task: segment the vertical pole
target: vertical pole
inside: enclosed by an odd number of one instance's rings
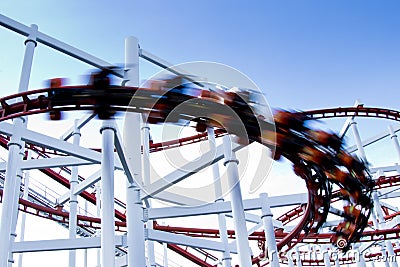
[[[362,254],[362,252],[361,254],[358,250],[359,254],[359,261],[357,263],[357,267],[366,267],[366,263],[364,258]]]
[[[391,138],[393,141],[396,151],[398,155],[400,161],[400,146],[398,141],[397,136],[394,131],[392,126],[390,125],[388,126],[389,130],[389,131]]]
[[[375,267],[374,261],[372,260],[369,262],[371,267]]]
[[[357,126],[357,121],[356,123],[353,119],[351,123],[353,134],[355,139],[359,157],[366,163],[367,163],[367,160],[366,155],[364,149]]]
[[[378,229],[383,229],[385,224],[385,220],[384,217],[379,200],[379,198],[377,192],[373,192],[372,197],[373,197],[374,205],[375,210],[377,218],[379,221],[378,225]],[[393,246],[390,240],[385,240],[385,245],[387,253],[387,257],[390,258],[394,258],[395,260],[396,255],[394,251]],[[390,267],[398,267],[398,265],[396,261],[394,261],[390,263]],[[385,256],[384,251],[382,251],[382,255]],[[388,263],[388,261],[385,262]]]
[[[235,231],[236,237],[236,241],[238,252],[240,264],[241,267],[251,267],[251,254],[249,245],[248,236],[243,206],[243,202],[240,184],[239,179],[238,166],[237,168],[238,163],[239,163],[233,150],[232,149],[232,144],[229,136],[223,136],[223,142],[225,163],[223,164],[227,167],[228,180],[229,188],[231,189],[230,193],[232,209]]]
[[[101,266],[113,267],[115,264],[115,240],[114,192],[114,150],[115,126],[112,120],[104,120],[100,132],[102,135],[102,152],[101,167],[102,171],[101,176]]]
[[[28,200],[29,194],[29,181],[30,175],[29,171],[25,171],[24,174],[24,184],[23,199]],[[19,241],[24,241],[25,235],[26,214],[24,211],[21,215],[20,235]],[[18,258],[18,267],[22,267],[23,257],[23,253],[19,253]],[[27,155],[27,160],[30,160],[31,158],[31,152],[32,151],[28,150]]]
[[[340,267],[339,257],[337,256],[335,259],[335,267]]]
[[[137,183],[142,183],[142,169],[140,128],[141,122],[141,114],[128,112],[125,114],[124,131],[124,146],[129,168],[133,174],[135,181],[132,183],[127,180],[127,203],[126,207],[127,223],[127,236],[128,258],[128,266],[133,267],[139,267],[146,266],[144,228],[142,204],[140,194],[140,189]],[[125,41],[125,84],[129,86],[139,86],[139,48],[137,38],[133,37],[127,37]]]
[[[268,251],[268,255],[270,258],[270,263],[272,267],[279,267],[278,252],[277,246],[275,238],[275,233],[274,231],[272,218],[273,214],[272,214],[268,200],[268,195],[267,193],[263,193],[259,195],[262,202],[262,213],[261,218],[263,221],[264,228],[267,247]]]
[[[88,266],[88,249],[84,249],[83,262],[83,266],[86,267]],[[88,214],[88,202],[89,201],[85,200],[85,210],[84,212],[87,217]]]
[[[295,248],[296,252],[296,266],[302,267],[301,256],[300,252],[298,247]]]
[[[74,194],[75,189],[79,182],[78,179],[78,166],[73,166],[71,170],[70,183],[70,198],[69,203],[70,207],[69,218],[69,239],[75,239],[77,230],[77,217],[78,199],[76,194]],[[77,118],[74,122],[74,130],[72,134],[73,138],[73,144],[78,146],[80,142],[80,136],[81,136],[79,128],[77,126],[78,121]],[[76,250],[69,250],[69,267],[75,267],[76,263]]]
[[[23,146],[23,143],[21,139],[21,127],[23,127],[25,122],[25,118],[17,118],[13,120],[14,130],[13,134],[8,145],[9,152],[6,170],[6,174],[3,191],[3,199],[0,230],[0,238],[2,245],[0,248],[0,267],[6,267],[7,263],[8,255],[11,249],[10,244],[10,237],[12,224],[13,212],[14,204],[14,194],[17,186],[16,181],[17,170],[21,159],[19,153]],[[19,87],[19,92],[23,92],[28,90],[30,74],[33,60],[34,50],[37,44],[36,41],[36,37],[38,28],[37,25],[32,24],[30,34],[25,42],[25,51],[21,73]]]
[[[224,251],[222,257],[222,267],[230,267],[232,259],[230,255],[228,235],[227,233],[226,218],[224,214],[218,214],[218,219],[220,239],[224,246]],[[213,179],[216,199],[215,202],[223,202],[224,200],[222,195],[222,191],[220,177],[219,167],[217,163],[212,165]],[[211,127],[208,127],[207,130],[208,138],[211,152],[216,150],[215,130]]]
[[[293,251],[292,250],[288,252],[287,256],[288,262],[288,266],[291,267],[295,267],[292,256],[293,255]]]
[[[164,267],[168,267],[168,254],[167,243],[163,243],[163,265]]]
[[[13,202],[15,206],[13,208],[12,220],[10,236],[10,250],[8,262],[9,267],[11,267],[14,262],[13,253],[11,252],[13,243],[14,243],[17,236],[16,232],[16,228],[18,219],[18,209],[19,205],[20,189],[23,177],[22,172],[22,170],[18,168],[17,171],[16,179],[15,183],[16,183]],[[20,156],[22,159],[24,155],[24,151],[22,148],[20,151]]]
[[[328,247],[329,249],[330,247],[329,245],[325,245],[321,248],[323,248],[323,255],[324,265],[327,267],[331,267],[330,259],[328,251]]]
[[[99,182],[95,185],[96,203],[96,215],[98,218],[101,217],[101,186]],[[96,267],[100,267],[101,265],[101,249],[96,249]],[[101,229],[97,229],[99,230],[96,230],[96,236],[101,236]]]
[[[150,154],[149,156],[150,149],[149,145],[150,139],[150,128],[146,122],[143,123],[145,123],[142,128],[142,139],[143,155],[142,159],[143,167],[143,177],[144,185],[146,186],[150,184]],[[156,266],[155,257],[154,242],[150,240],[146,240],[147,252],[148,264],[150,267],[154,267]],[[146,223],[147,229],[153,230],[153,220],[148,220]],[[152,206],[151,199],[148,199],[148,208],[152,208]]]
[[[360,244],[356,244],[355,247],[355,249],[358,254],[358,256],[357,267],[366,267],[366,263],[364,257],[362,253],[362,251],[360,251]]]

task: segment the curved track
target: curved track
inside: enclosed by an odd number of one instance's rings
[[[376,185],[370,178],[363,163],[346,153],[342,148],[342,141],[335,136],[321,131],[315,131],[307,127],[307,120],[334,117],[357,116],[382,118],[400,121],[400,113],[392,110],[359,106],[355,108],[346,108],[328,109],[295,113],[279,111],[274,115],[277,135],[276,140],[263,138],[270,135],[260,132],[250,134],[250,139],[261,142],[269,147],[276,146],[276,160],[282,155],[293,163],[295,173],[305,181],[309,192],[309,199],[306,208],[296,208],[292,213],[281,216],[282,221],[290,221],[295,216],[302,218],[292,232],[282,235],[278,244],[279,249],[288,250],[301,241],[308,238],[312,238],[325,221],[332,201],[332,196],[344,198],[348,203],[340,214],[344,219],[336,227],[336,234],[330,235],[318,235],[318,238],[330,239],[336,244],[338,239],[345,240],[346,244],[342,249],[347,250],[353,242],[359,241],[363,230],[367,225],[372,206],[370,199],[370,194],[374,186],[385,186],[386,182],[378,181]],[[52,118],[58,119],[62,111],[75,110],[99,110],[99,100],[95,98],[100,93],[94,86],[88,86],[78,86],[58,87],[32,91],[1,98],[0,121],[22,116],[43,113],[50,113]],[[106,107],[110,112],[131,110],[148,113],[148,109],[153,108],[149,114],[150,122],[163,122],[169,113],[160,116],[161,107],[165,108],[165,102],[163,106],[149,107],[145,105],[132,107],[129,104],[134,94],[140,92],[147,96],[155,91],[141,88],[112,86],[107,93],[110,101]],[[160,144],[151,144],[151,152],[200,141],[207,137],[201,133],[195,136]],[[35,215],[46,214],[53,214],[50,219],[61,218],[65,221],[66,213],[49,208],[45,209],[32,205],[27,202],[22,201],[21,205],[39,211]],[[47,169],[42,171],[64,185],[69,186],[68,180],[52,170]],[[86,227],[94,228],[99,219],[81,216],[80,219]],[[27,144],[29,148],[47,157],[59,153],[44,150],[31,144]],[[118,230],[123,229],[125,217],[116,211],[116,216],[120,221],[117,226]],[[95,203],[95,197],[85,191],[81,194],[88,200]],[[342,189],[338,192],[332,193],[332,184],[336,184]],[[7,137],[1,137],[1,144],[5,147],[8,141]],[[225,134],[225,130],[217,130],[217,136]],[[192,96],[185,96],[185,99],[192,99]],[[195,111],[194,114],[181,114],[196,116]],[[260,242],[262,235],[258,235]],[[166,108],[169,112],[172,108]],[[27,208],[21,209],[27,212]],[[387,181],[393,182],[392,178]]]

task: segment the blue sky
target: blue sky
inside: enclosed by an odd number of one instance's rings
[[[0,13],[27,25],[34,23],[39,26],[39,30],[109,62],[122,65],[124,60],[124,38],[130,35],[137,36],[142,48],[174,64],[196,61],[211,61],[225,64],[237,69],[254,81],[265,94],[272,108],[306,110],[322,108],[352,106],[357,98],[367,106],[381,107],[399,110],[400,106],[396,97],[400,82],[399,76],[400,70],[400,16],[400,2],[395,0],[375,1],[370,0],[332,1],[307,0],[301,1],[282,0],[278,1],[190,1],[114,1],[112,5],[109,1],[79,1],[57,2],[46,0],[32,2],[0,1]],[[32,70],[31,89],[44,87],[47,79],[55,77],[69,77],[72,83],[86,83],[88,79],[82,81],[82,75],[94,70],[89,66],[39,44],[35,53],[34,66]],[[1,51],[0,56],[0,95],[7,95],[17,91],[25,38],[5,29],[0,28]],[[141,67],[141,79],[146,79],[160,70],[143,60]],[[333,130],[339,131],[343,122],[332,123]],[[364,128],[370,130],[370,124]]]
[[[266,94],[272,107],[303,109],[352,105],[355,99],[359,98],[369,105],[397,108],[398,104],[393,95],[399,85],[398,74],[400,67],[399,37],[400,21],[398,14],[400,3],[396,1],[372,1],[368,0],[336,1],[319,1],[315,0],[299,1],[267,1],[237,2],[223,0],[219,1],[114,1],[112,5],[107,1],[73,1],[67,2],[41,1],[30,2],[22,1],[1,1],[0,8],[2,14],[28,25],[32,23],[39,24],[39,30],[113,63],[123,63],[123,39],[129,35],[138,36],[141,47],[173,63],[202,60],[213,61],[229,65],[241,71],[253,79]],[[41,67],[34,67],[32,84],[39,84],[39,80],[57,75],[73,78],[88,71],[90,67],[50,51],[46,48],[40,48],[41,54],[50,57],[53,64]],[[4,29],[0,29],[1,39],[23,39]],[[2,61],[0,56],[1,80],[6,78],[4,68],[10,68],[10,62]],[[156,70],[143,64],[142,72],[146,77]],[[14,43],[9,53],[21,55],[23,51],[22,43],[17,51]],[[38,51],[34,61],[42,62]],[[8,49],[3,42],[3,51]],[[22,64],[15,60],[14,65]]]

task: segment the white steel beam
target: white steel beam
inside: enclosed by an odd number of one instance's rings
[[[240,265],[244,267],[251,267],[251,253],[249,244],[244,211],[242,194],[239,179],[238,167],[237,166],[239,163],[234,152],[230,136],[224,136],[223,139],[224,161],[225,159],[224,165],[226,166],[228,177],[228,182],[230,190],[230,195],[232,207],[232,211],[235,231],[236,237],[235,239],[239,256]]]
[[[356,116],[354,116],[347,118],[346,121],[343,126],[339,134],[339,138],[340,136],[341,138],[346,134],[352,123],[355,117]],[[355,107],[356,107],[361,104],[358,99],[357,101],[356,99],[354,106]]]
[[[154,208],[148,209],[148,218],[152,220],[181,217],[196,216],[225,213],[229,213],[232,212],[231,203],[227,201],[225,202],[215,202],[204,205],[191,207],[176,207]],[[261,202],[259,198],[254,199],[244,200],[244,210],[253,210],[261,208]]]
[[[385,223],[385,228],[387,229],[391,229],[398,226],[399,224],[400,226],[400,216],[396,216],[396,217],[392,219],[392,220]]]
[[[121,165],[129,182],[130,183],[134,183],[135,181],[132,173],[130,169],[125,155],[126,155],[122,137],[117,127],[116,126],[115,141],[114,139],[116,151]]]
[[[97,115],[93,113],[84,116],[80,119],[78,121],[76,125],[77,129],[80,129],[85,125],[92,119]],[[71,137],[72,137],[74,130],[74,126],[71,126],[71,128],[67,130],[64,134],[60,136],[60,139],[66,141]]]
[[[138,113],[131,113],[129,112],[125,114],[124,129],[124,139],[119,139],[118,143],[120,150],[121,161],[125,163],[125,167],[127,171],[128,180],[126,182],[126,212],[127,234],[127,245],[128,265],[131,267],[139,267],[146,266],[145,241],[144,231],[143,212],[141,194],[139,186],[142,182],[141,129],[142,114]],[[139,86],[139,48],[138,39],[133,36],[125,37],[125,56],[124,83],[128,86]]]
[[[383,132],[370,138],[366,139],[362,141],[362,145],[365,147],[370,145],[374,143],[390,136],[390,135],[389,131],[384,131],[386,132]],[[347,147],[346,150],[347,151],[350,153],[357,151],[357,145],[352,145],[354,146]],[[398,126],[393,129],[394,133],[396,133],[400,131],[400,126]]]
[[[161,219],[178,217],[206,215],[224,213],[228,213],[232,212],[231,202],[227,201],[225,202],[215,202],[192,207],[176,207],[154,208],[148,209],[148,218],[156,220]],[[271,208],[275,208],[285,206],[295,205],[307,203],[308,194],[293,194],[295,195],[275,196],[267,197]],[[253,210],[262,208],[262,200],[259,198],[252,199],[247,199],[243,201],[244,210]],[[255,215],[258,218],[257,223],[260,222],[259,216]]]
[[[150,240],[164,243],[168,243],[180,245],[193,247],[211,250],[223,252],[224,248],[223,244],[220,242],[192,237],[184,235],[176,234],[171,233],[157,230],[146,229],[147,235],[147,239]],[[232,247],[230,252],[237,253],[236,247]]]
[[[101,248],[101,237],[87,237],[89,238],[65,239],[41,240],[36,241],[32,241],[14,242],[12,249],[13,253],[34,252],[48,251],[65,250],[83,249],[90,248]],[[114,243],[115,247],[122,247],[126,246],[126,236],[122,235],[116,235],[114,239]]]
[[[177,183],[199,171],[215,163],[223,158],[223,146],[221,145],[216,148],[216,151],[209,151],[204,154],[198,158],[188,163],[181,168],[176,170],[146,187],[145,188],[146,195],[141,198],[144,199],[157,195],[161,192],[165,192],[165,190]],[[234,143],[233,148],[234,151],[236,151],[243,147]],[[210,158],[213,158],[212,162],[209,161]],[[216,155],[213,157],[211,156]]]
[[[102,136],[101,171],[101,248],[101,265],[113,267],[115,263],[114,260],[114,254],[115,246],[111,243],[115,235],[115,219],[113,215],[114,213],[114,148],[115,122],[112,120],[103,120],[100,132]]]
[[[94,173],[86,179],[80,183],[76,186],[74,191],[73,192],[74,195],[78,195],[99,181],[100,181],[101,177],[101,169]],[[70,195],[71,194],[67,193],[57,199],[57,204],[63,205],[64,204],[70,199]]]
[[[21,127],[21,139],[26,142],[31,144],[38,145],[45,148],[52,149],[58,151],[86,160],[90,161],[94,163],[100,163],[101,159],[101,153],[92,150],[87,148],[80,147],[64,141],[42,134]],[[10,136],[13,132],[12,125],[8,123],[2,122],[0,125],[0,133]]]
[[[197,199],[177,194],[167,191],[163,191],[159,193],[158,193],[156,197],[158,199],[166,202],[171,204],[180,205],[184,205],[195,206],[205,204],[205,202]],[[150,196],[143,197],[143,194],[142,196],[142,200],[147,198]]]
[[[378,172],[378,171],[387,172],[394,172],[396,171],[400,173],[400,165],[396,164],[392,166],[375,167],[371,168],[370,169],[371,174],[374,174]]]
[[[53,168],[69,166],[74,166],[89,165],[94,163],[83,159],[79,159],[75,157],[71,156],[66,156],[64,157],[50,158],[25,160],[21,162],[20,168],[23,170],[41,169],[48,168]],[[5,170],[6,166],[6,162],[0,162],[0,172],[6,171]]]
[[[9,266],[13,261],[12,254],[10,249],[14,240],[14,234],[18,212],[18,195],[21,182],[20,177],[21,171],[19,167],[23,154],[21,150],[24,148],[25,144],[21,137],[22,133],[22,129],[26,128],[26,119],[22,117],[13,119],[13,126],[10,125],[9,130],[11,130],[11,137],[8,143],[8,160],[3,191],[1,219],[0,222],[0,238],[1,242],[0,253],[0,266],[3,267]],[[32,24],[27,30],[25,45],[25,49],[19,85],[18,92],[24,92],[28,90],[34,52],[36,45],[36,40],[38,29],[37,25]]]
[[[58,40],[43,33],[39,31],[37,33],[36,41],[52,48],[60,52],[68,55],[81,61],[93,66],[97,68],[101,68],[113,66],[113,64],[107,62],[85,52],[72,46]],[[31,28],[27,26],[0,14],[0,25],[24,36],[28,36],[31,32]],[[122,78],[123,76],[122,74],[114,71],[113,74],[117,76]]]

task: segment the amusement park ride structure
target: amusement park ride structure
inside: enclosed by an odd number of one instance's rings
[[[299,112],[276,111],[272,121],[258,115],[245,98],[251,91],[214,92],[191,80],[196,93],[185,93],[183,88],[139,88],[139,57],[181,75],[166,62],[139,48],[137,38],[131,37],[126,38],[125,67],[123,72],[106,62],[40,32],[35,24],[29,27],[0,15],[0,25],[27,37],[23,65],[18,93],[0,99],[0,145],[8,151],[6,163],[0,164],[2,209],[0,231],[0,267],[11,266],[17,253],[59,250],[69,250],[69,266],[76,266],[76,249],[99,249],[98,266],[168,266],[169,260],[166,256],[163,263],[156,262],[154,244],[158,242],[198,266],[245,266],[314,265],[327,266],[351,263],[364,266],[380,257],[386,259],[385,265],[397,266],[396,256],[400,251],[398,244],[399,233],[398,208],[386,203],[383,199],[397,198],[400,180],[398,165],[370,169],[364,147],[384,138],[392,138],[396,152],[400,155],[400,149],[396,134],[400,127],[390,128],[388,132],[365,141],[360,139],[355,117],[367,117],[396,121],[400,121],[400,112],[381,108],[369,108],[359,104],[353,107],[328,109]],[[238,172],[239,161],[235,153],[253,141],[262,144],[269,148],[275,160],[284,158],[292,163],[294,173],[306,183],[307,193],[269,197],[265,192],[252,199],[243,199]],[[102,70],[93,75],[89,85],[64,86],[60,79],[53,79],[48,89],[28,90],[34,49],[40,43]],[[216,156],[194,161],[164,177],[164,183],[150,183],[149,154],[200,142],[208,143]],[[21,238],[17,241],[16,225],[21,213],[28,213],[57,222],[70,230],[68,239],[25,241]],[[216,193],[215,202],[207,203],[174,194],[166,189],[207,167],[212,168]],[[63,113],[76,110],[90,110],[94,113],[76,120],[70,129],[58,139],[28,128],[28,116],[47,112],[52,120],[59,120]],[[184,119],[195,123],[198,133],[192,136],[157,143],[151,142],[148,124],[178,123]],[[24,177],[31,170],[37,170],[69,190],[54,201],[35,191]],[[208,216],[217,219],[218,229],[161,225],[158,221],[179,217]],[[95,149],[80,145],[81,130],[97,116],[101,119],[101,145]],[[338,135],[310,128],[308,121],[347,117],[343,130]],[[126,204],[114,197],[115,170],[123,170],[126,183]],[[219,160],[225,163],[229,187],[229,201],[223,199],[219,182]],[[78,196],[97,208],[97,216],[91,216],[79,212]],[[113,116],[116,111],[126,111],[123,136],[119,131]],[[355,148],[344,148],[343,137],[351,126],[356,143]],[[79,166],[89,166],[100,169],[88,177],[79,172]],[[122,87],[109,84],[109,75],[116,75],[124,80]],[[165,207],[152,207],[153,197],[170,203]],[[281,207],[286,207],[285,213],[274,219],[272,211]],[[180,103],[190,103],[176,115],[172,110]],[[311,251],[321,253],[322,257],[304,257]],[[231,135],[238,136],[239,144],[231,142]],[[227,218],[231,218],[234,229],[228,229]],[[239,122],[230,117],[232,111],[239,118]],[[216,139],[222,140],[222,145],[216,147]],[[258,246],[260,252],[254,251],[254,243]],[[352,155],[357,150],[359,157]],[[95,186],[96,194],[91,193]]]

